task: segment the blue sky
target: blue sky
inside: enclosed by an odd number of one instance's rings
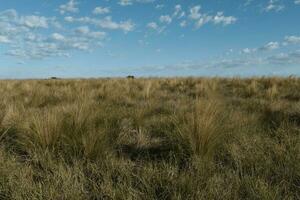
[[[88,77],[123,76],[130,74],[138,76],[225,76],[300,75],[300,0],[148,0],[9,0],[0,0],[0,78],[45,78],[50,76],[67,77]]]

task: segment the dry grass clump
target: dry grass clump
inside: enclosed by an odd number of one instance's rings
[[[267,78],[211,78],[127,79],[55,80],[0,81],[0,179],[0,199],[146,199],[300,199],[300,79],[295,77],[283,78],[277,77]]]
[[[204,99],[200,100],[196,100],[193,106],[193,110],[185,114],[184,117],[183,122],[175,121],[175,126],[177,126],[179,135],[182,140],[186,140],[188,144],[187,148],[191,148],[192,152],[196,155],[202,157],[212,157],[214,153],[218,146],[222,144],[223,139],[230,134],[229,129],[231,125],[230,118],[230,110],[226,112],[224,106],[221,102],[214,99],[210,100],[211,101]]]

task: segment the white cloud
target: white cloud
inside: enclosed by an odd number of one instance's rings
[[[202,16],[196,21],[195,26],[197,28],[199,28],[208,23],[211,22],[213,17],[212,16],[204,15]]]
[[[4,36],[0,35],[0,43],[10,43],[10,41],[7,36]]]
[[[181,5],[177,4],[176,6],[175,4],[175,10],[174,15],[177,16],[180,12],[182,9]]]
[[[33,15],[31,16],[25,16],[20,18],[20,22],[23,26],[24,25],[29,28],[48,28],[48,25],[47,18],[46,18],[42,16],[37,16]]]
[[[75,13],[79,11],[78,6],[77,8],[78,2],[74,0],[71,0],[65,4],[59,6],[59,12],[62,14],[64,14],[68,12],[73,13]]]
[[[89,37],[97,39],[101,39],[105,38],[107,34],[105,32],[99,31],[95,31],[97,32],[90,32],[86,35]]]
[[[52,36],[53,39],[57,41],[65,41],[65,37],[62,35],[58,33],[53,33]]]
[[[113,29],[111,30],[118,29],[125,31],[123,32],[128,32],[133,30],[135,26],[132,21],[129,20],[120,22],[118,22],[120,23],[112,21],[112,17],[110,16],[106,17],[105,18],[98,21],[96,23],[99,27],[109,29]]]
[[[181,21],[179,25],[182,27],[186,27],[187,25],[187,21],[183,20],[185,21]]]
[[[161,27],[155,22],[151,22],[147,24],[147,28],[148,28],[157,32],[158,33],[162,33],[165,28],[166,27]]]
[[[88,26],[82,26],[78,27],[75,31],[80,34],[87,34],[91,31],[90,30]]]
[[[181,18],[185,16],[185,12],[183,11],[182,10],[182,6],[178,4],[178,6],[177,4],[174,8],[174,12],[172,16],[172,17],[176,17],[180,19]]]
[[[296,0],[293,2],[297,5],[300,5],[300,0]]]
[[[155,6],[156,9],[160,9],[164,8],[164,5],[163,4],[159,4]]]
[[[196,20],[200,18],[201,16],[200,12],[199,12],[201,8],[201,7],[202,6],[199,5],[195,6],[190,9],[190,13],[189,17],[194,20]]]
[[[162,15],[162,17],[161,15],[159,19],[161,23],[171,24],[170,23],[172,22],[172,18],[168,15]]]
[[[19,16],[15,10],[8,10],[6,11],[0,12],[0,43],[7,43],[9,49],[6,53],[6,55],[24,59],[43,59],[51,57],[69,57],[71,52],[75,50],[86,51],[90,51],[102,45],[102,41],[106,38],[106,32],[94,31],[88,28],[80,27],[75,31],[71,29],[63,29],[63,34],[54,31],[61,30],[61,25],[55,17],[49,18],[42,16],[33,15],[27,16]],[[130,29],[129,24],[123,23],[117,23],[121,29],[125,31]],[[71,17],[65,17],[65,21],[74,22],[78,19]],[[37,28],[50,28],[46,31],[38,30]],[[82,21],[86,21],[90,18],[83,18]]]
[[[285,65],[300,64],[300,51],[298,50],[296,51],[295,51],[287,53],[279,53],[281,54],[271,56],[266,59],[268,62],[272,64]]]
[[[90,52],[99,47],[103,46],[102,42],[107,41],[107,33],[99,30],[107,29],[110,30],[120,30],[126,33],[134,30],[135,25],[131,20],[115,21],[109,16],[103,18],[67,16],[63,18],[63,22],[74,23],[80,24],[77,28],[73,28],[62,25],[57,17],[46,17],[37,15],[20,15],[14,10],[6,10],[4,11],[0,11],[0,44],[7,44],[8,49],[5,54],[11,56],[22,59],[46,59],[52,57],[70,57],[74,51],[83,51]],[[108,11],[98,9],[94,12],[101,13]],[[65,7],[60,7],[69,10],[68,12],[74,12]],[[47,28],[47,31],[41,30],[41,28]]]
[[[106,34],[105,32],[96,31],[96,32],[89,30],[91,29],[87,26],[81,26],[75,29],[76,34],[77,33],[84,36],[97,39],[101,39],[105,38]]]
[[[259,49],[261,50],[268,51],[278,49],[280,46],[281,45],[277,42],[270,42],[268,43]]]
[[[164,71],[168,70],[170,73],[170,70],[188,70],[186,71],[195,70],[212,70],[209,75],[212,75],[211,72],[216,72],[216,69],[221,69],[224,76],[224,69],[230,69],[230,72],[236,73],[240,75],[244,71],[253,72],[253,69],[263,69],[267,67],[282,66],[291,66],[300,64],[300,50],[287,53],[280,53],[276,55],[269,56],[249,57],[242,57],[230,59],[226,59],[222,58],[220,59],[215,59],[211,61],[205,62],[193,62],[189,61],[181,63],[169,65],[147,66],[140,69],[143,70],[149,70],[149,72],[158,71]],[[244,70],[242,71],[232,70],[231,68],[239,68]]]
[[[285,42],[289,44],[300,44],[300,36],[286,36],[285,38]]]
[[[41,42],[43,41],[43,37],[39,34],[31,32],[29,32],[25,35],[24,40],[24,41],[29,42],[27,41],[32,42]]]
[[[120,0],[119,3],[120,5],[125,6],[132,5],[133,3],[133,1],[131,0]]]
[[[26,42],[27,48],[21,47],[22,46],[17,46],[7,52],[6,55],[24,59],[42,59],[50,57],[66,57],[70,56],[65,50],[61,48],[61,46],[56,43],[50,42],[40,42],[38,43]]]
[[[87,24],[91,24],[104,29],[117,30],[121,30],[125,32],[126,33],[134,30],[135,26],[135,24],[130,20],[129,20],[118,22],[113,21],[111,16],[108,16],[101,19],[87,17],[75,18],[65,18],[65,21],[73,23],[75,22],[80,23]]]
[[[283,41],[281,42],[275,42],[273,41],[266,44],[258,48],[246,48],[242,50],[241,49],[241,53],[249,54],[252,53],[259,51],[270,51],[278,49],[285,46],[291,45],[295,45],[300,44],[300,36],[297,36],[293,35],[291,36],[285,36]]]
[[[254,49],[246,48],[242,50],[242,53],[247,54],[248,54],[252,53],[256,51],[256,49]]]
[[[201,7],[202,6],[199,5],[192,7],[190,10],[189,18],[194,21],[195,21],[195,27],[198,28],[199,28],[208,23],[221,24],[225,26],[233,24],[237,21],[237,18],[233,16],[224,16],[224,13],[222,12],[218,12],[215,16],[204,13],[200,13]]]
[[[97,7],[93,10],[93,14],[98,15],[110,13],[110,9],[107,7]]]
[[[227,17],[223,15],[223,12],[218,12],[216,16],[214,16],[213,21],[216,24],[223,24],[224,26],[232,24],[236,22],[238,20],[235,17],[231,16],[227,16]]]
[[[17,10],[12,9],[8,9],[10,10],[7,10],[0,12],[0,21],[3,22],[12,21],[16,21],[18,19],[18,15],[16,11]]]
[[[244,6],[248,6],[255,0],[246,0],[244,4]]]
[[[147,24],[147,27],[151,29],[157,30],[158,28],[158,27],[157,23],[153,22],[151,22]]]
[[[285,7],[284,5],[279,3],[279,0],[270,0],[264,10],[267,12],[274,11],[278,12],[283,10]]]
[[[56,17],[52,17],[52,18],[47,19],[49,25],[55,28],[56,29],[63,29],[63,27],[61,23],[60,23]]]
[[[189,9],[189,12],[186,17],[186,12],[185,12],[180,4],[178,4],[174,6],[174,11],[172,14],[162,15],[159,18],[159,22],[163,24],[169,24],[173,21],[178,21],[179,26],[184,27],[185,27],[189,24],[187,20],[189,19],[195,26],[195,28],[199,28],[208,23],[212,23],[216,25],[221,25],[225,26],[233,24],[238,20],[236,17],[232,16],[225,16],[223,12],[218,12],[214,15],[209,14],[200,12],[201,10],[201,6],[199,5],[194,6]],[[159,32],[161,32],[167,27],[159,27],[159,25],[155,22],[151,22],[146,26],[149,28],[155,30]]]
[[[67,22],[73,22],[74,20],[75,19],[71,16],[68,16],[63,19]]]
[[[105,32],[94,32],[88,29],[88,32],[78,33],[72,34],[72,32],[67,34],[68,35],[63,35],[59,33],[54,33],[49,36],[37,36],[31,33],[23,40],[24,45],[18,43],[14,44],[10,50],[5,54],[7,55],[25,59],[43,59],[51,57],[70,57],[70,53],[74,50],[87,51],[92,51],[96,47],[101,46],[102,43],[99,41],[105,38]]]
[[[72,43],[72,47],[79,50],[86,51],[90,49],[90,48],[89,44],[82,42],[75,42],[77,43]]]
[[[279,48],[280,48],[280,43],[278,42],[270,42],[268,43],[263,46],[259,48],[245,48],[241,50],[241,53],[246,54],[250,54],[260,51],[270,51],[275,50]]]
[[[119,4],[122,6],[126,6],[133,5],[135,3],[151,3],[155,1],[156,0],[119,0]]]

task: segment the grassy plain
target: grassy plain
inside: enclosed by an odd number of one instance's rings
[[[72,199],[198,199],[300,199],[300,79],[294,77],[284,78],[275,77],[271,78],[206,78],[132,79],[48,80],[0,80],[0,199],[31,199]]]

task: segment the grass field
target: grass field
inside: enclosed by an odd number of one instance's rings
[[[133,79],[55,80],[0,81],[0,199],[56,199],[60,200],[95,199],[238,199],[300,199],[300,79],[295,77],[283,78],[243,78],[183,78],[161,79]]]

